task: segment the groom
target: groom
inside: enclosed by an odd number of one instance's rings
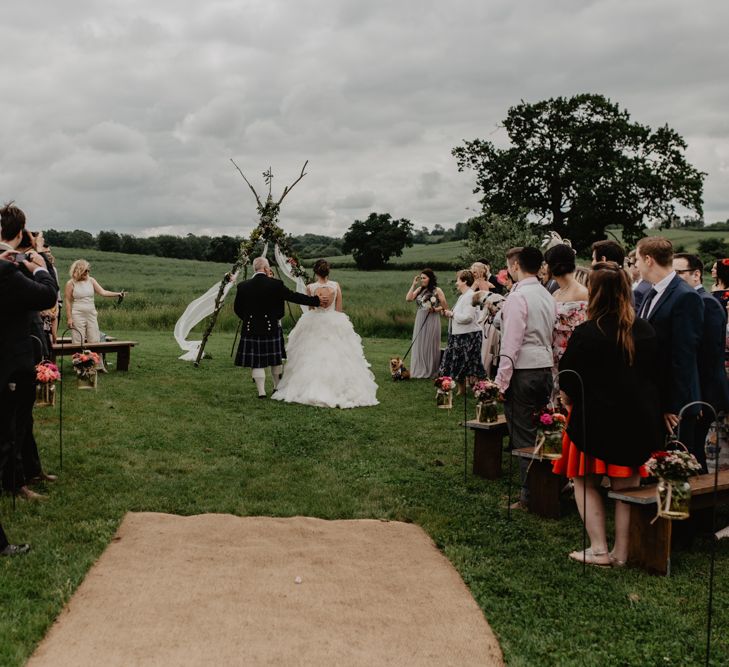
[[[282,281],[267,276],[270,269],[269,262],[263,256],[253,260],[254,274],[252,278],[239,284],[233,309],[242,322],[242,328],[240,341],[234,365],[251,368],[260,399],[266,398],[265,385],[265,368],[270,366],[275,391],[282,373],[282,360],[285,355],[283,336],[280,321],[285,315],[284,300],[314,307],[325,307],[329,305],[329,298],[325,296],[319,297],[296,293],[287,288]]]

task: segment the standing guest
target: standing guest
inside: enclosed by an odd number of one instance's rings
[[[715,262],[712,274],[714,281],[711,293],[722,305],[726,309],[729,302],[729,259],[720,259]]]
[[[701,296],[704,310],[704,326],[698,353],[698,369],[702,401],[709,403],[717,414],[729,410],[729,383],[724,367],[727,324],[727,310],[702,286],[703,272],[703,265],[698,256],[686,253],[676,253],[673,258],[673,269],[683,280]],[[696,447],[704,449],[706,438],[715,416],[707,409],[702,409],[702,413],[698,420],[696,432]]]
[[[116,292],[105,290],[90,274],[90,265],[85,259],[80,259],[73,262],[69,271],[70,278],[65,287],[65,301],[68,327],[71,331],[73,343],[78,344],[100,342],[100,333],[96,308],[94,302],[94,294],[110,298],[124,297],[124,292]],[[107,372],[101,357],[96,369],[102,372]]]
[[[487,265],[479,261],[473,263],[470,268],[470,270],[474,277],[474,282],[471,288],[473,292],[488,292],[494,287],[487,279]]]
[[[465,383],[470,378],[484,378],[486,374],[481,358],[482,340],[482,330],[478,322],[479,310],[473,304],[474,293],[471,288],[474,281],[474,277],[470,270],[463,270],[457,273],[456,282],[456,287],[460,295],[453,309],[444,311],[444,315],[452,320],[446,348],[439,371],[440,375],[450,376],[456,380],[459,395],[465,393]]]
[[[25,221],[25,214],[11,203],[0,209],[0,311],[3,315],[0,319],[0,409],[0,476],[5,480],[8,476],[17,480],[18,462],[13,455],[13,444],[16,440],[15,426],[18,403],[15,390],[18,384],[33,384],[35,379],[35,366],[34,351],[30,335],[30,319],[32,313],[51,307],[56,300],[57,288],[54,280],[48,272],[43,257],[37,253],[32,253],[21,263],[30,274],[30,278],[23,275],[15,258],[19,255],[16,250],[20,243]],[[28,545],[10,545],[0,525],[0,555],[8,556],[25,553],[29,549]]]
[[[575,279],[576,262],[574,250],[565,244],[560,244],[550,248],[545,254],[545,259],[551,273],[558,284],[558,288],[552,295],[557,303],[557,319],[555,323],[552,342],[553,360],[553,371],[556,379],[557,367],[574,329],[585,320],[587,307],[588,292],[587,288]],[[559,387],[555,386],[554,392],[558,391]]]
[[[427,268],[415,276],[406,296],[406,302],[416,301],[417,310],[412,339],[411,367],[410,374],[411,378],[433,378],[437,376],[440,359],[441,331],[440,313],[449,307],[442,289],[437,285],[437,277],[431,269]]]
[[[627,269],[632,282],[632,289],[634,306],[637,313],[640,312],[642,304],[646,294],[649,292],[652,286],[648,281],[642,279],[636,265],[636,250],[631,250],[626,261]]]
[[[672,268],[673,248],[670,240],[657,236],[642,238],[637,245],[636,262],[642,278],[654,285],[646,295],[639,316],[649,321],[655,330],[658,338],[660,359],[658,382],[661,393],[661,404],[667,434],[673,434],[678,427],[678,438],[706,469],[704,446],[696,443],[696,429],[700,406],[696,405],[685,410],[679,427],[679,413],[684,406],[701,398],[697,356],[703,334],[704,307],[700,295],[682,280]]]
[[[512,449],[535,446],[537,432],[533,420],[533,414],[547,404],[552,388],[552,336],[557,313],[556,303],[552,297],[542,286],[537,278],[543,261],[542,253],[535,247],[511,248],[506,257],[509,272],[515,283],[501,310],[501,323],[502,341],[498,372],[495,381],[505,401],[505,411]],[[522,486],[520,502],[514,504],[525,509],[528,505],[528,492],[526,485],[527,462],[523,458],[520,462]]]
[[[242,331],[234,365],[250,368],[260,399],[266,399],[265,382],[265,368],[270,366],[274,391],[277,387],[282,374],[282,363],[285,353],[282,340],[280,320],[284,317],[285,311],[284,302],[287,301],[313,307],[328,306],[331,300],[326,293],[321,296],[310,296],[293,292],[284,285],[282,281],[269,277],[266,270],[270,268],[267,258],[257,256],[252,263],[254,274],[251,279],[242,282],[238,285],[234,306],[234,312],[242,321]]]
[[[629,278],[621,266],[613,262],[595,264],[591,275],[587,321],[575,329],[559,365],[560,372],[565,371],[560,377],[563,400],[571,409],[567,431],[563,440],[563,455],[553,465],[553,472],[573,478],[575,487],[575,499],[590,539],[590,549],[569,553],[570,558],[599,566],[624,565],[627,559],[630,509],[628,504],[618,501],[615,510],[615,540],[612,554],[608,550],[605,522],[605,511],[599,484],[603,475],[609,476],[613,491],[637,486],[640,474],[647,475],[640,467],[663,442],[658,386],[658,341],[651,325],[637,317],[633,308]]]
[[[482,264],[485,268],[485,278],[491,285],[490,290],[498,294],[503,294],[504,290],[503,285],[498,281],[496,276],[491,272],[491,264],[489,260],[485,258],[481,258],[476,262]]]
[[[625,250],[619,243],[613,240],[603,240],[592,243],[592,265],[594,266],[596,263],[610,261],[617,263],[620,267],[624,267],[625,257]]]

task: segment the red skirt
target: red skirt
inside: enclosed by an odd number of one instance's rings
[[[643,477],[648,477],[648,473],[644,465],[637,468],[607,463],[600,459],[592,456],[585,457],[584,453],[576,447],[565,430],[563,435],[562,448],[562,457],[553,462],[553,473],[572,478],[585,476],[585,461],[588,460],[587,470],[588,474],[606,475],[610,477],[621,478],[628,478],[637,474]]]

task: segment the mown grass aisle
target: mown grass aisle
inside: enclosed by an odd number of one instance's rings
[[[39,504],[20,503],[13,515],[9,498],[1,503],[2,520],[13,538],[31,541],[33,549],[28,557],[0,560],[0,665],[21,665],[111,538],[124,512],[145,510],[189,515],[206,512],[280,516],[304,515],[325,518],[374,518],[416,522],[428,532],[460,572],[498,636],[509,664],[700,664],[704,645],[708,549],[701,543],[694,553],[676,552],[671,578],[652,577],[635,570],[583,570],[565,555],[582,542],[576,513],[557,523],[516,512],[506,520],[506,480],[490,482],[471,477],[463,483],[463,439],[460,406],[451,413],[434,408],[434,390],[430,382],[391,383],[386,359],[408,346],[402,340],[366,339],[366,352],[380,383],[380,406],[343,412],[257,400],[248,372],[233,367],[230,357],[232,334],[215,334],[208,348],[214,357],[199,369],[176,359],[180,352],[169,333],[114,331],[115,335],[135,339],[130,372],[102,375],[97,393],[78,391],[66,361],[64,467],[58,483],[48,487],[49,499]],[[729,664],[729,540],[720,544],[716,571],[714,664]],[[45,467],[58,473],[57,409],[35,409]]]

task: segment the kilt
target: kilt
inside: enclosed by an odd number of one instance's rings
[[[262,368],[281,365],[286,356],[282,329],[279,325],[278,331],[270,335],[254,336],[241,336],[235,360],[234,365],[251,368]]]

